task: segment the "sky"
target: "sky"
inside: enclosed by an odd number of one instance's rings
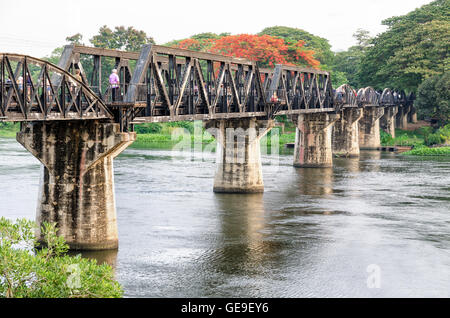
[[[373,37],[387,29],[381,25],[381,20],[394,16],[403,15],[433,0],[269,0],[250,1],[238,0],[215,1],[211,0],[159,0],[155,1],[149,0],[63,0],[0,0],[0,52],[27,54],[36,57],[48,56],[55,48],[66,44],[65,37],[81,32],[85,44],[90,45],[89,39],[96,34],[101,26],[106,25],[112,29],[116,26],[132,26],[138,30],[142,30],[155,39],[157,44],[163,44],[175,39],[183,39],[195,34],[205,32],[241,34],[256,34],[266,27],[278,25],[299,28],[328,39],[334,51],[345,50],[356,43],[352,34],[359,28],[367,29]]]

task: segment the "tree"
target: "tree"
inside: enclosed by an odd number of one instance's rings
[[[314,51],[305,49],[303,41],[298,41],[294,43],[286,44],[283,39],[274,37],[267,35],[256,35],[242,34],[238,35],[227,35],[216,37],[201,37],[185,39],[177,43],[176,47],[193,50],[209,52],[229,56],[244,58],[258,62],[261,67],[274,66],[274,64],[299,65],[314,67],[319,67],[320,62],[314,58]]]
[[[197,51],[206,51],[210,48],[213,41],[218,39],[222,37],[230,35],[230,33],[223,33],[219,34],[208,32],[204,32],[206,33],[202,33],[194,35],[189,38],[178,40],[174,40],[165,44],[165,46],[182,48]]]
[[[438,75],[427,78],[418,88],[417,92],[417,96],[414,104],[417,109],[419,116],[423,118],[431,118],[437,121],[439,126],[443,126],[450,123],[450,94],[449,90],[450,84],[450,72],[447,72],[443,75]]]
[[[381,23],[388,27],[387,31],[377,36],[372,42],[373,46],[369,48],[361,63],[358,74],[361,81],[366,86],[373,86],[379,89],[386,87],[400,88],[409,91],[415,91],[425,78],[449,71],[450,60],[449,56],[450,28],[449,18],[450,12],[450,0],[436,0],[403,16],[393,17],[385,20]]]
[[[370,46],[372,38],[369,31],[359,28],[353,35],[353,36],[357,41],[357,47],[361,49],[361,50],[365,50]]]
[[[82,41],[83,37],[83,35],[79,33],[76,34],[68,37],[66,37],[66,41],[72,44],[81,45],[83,45]]]
[[[105,25],[99,29],[99,34],[90,39],[90,42],[96,47],[122,50],[131,51],[140,51],[142,46],[146,44],[153,44],[155,43],[152,37],[148,37],[144,31],[137,30],[132,27],[125,28],[124,26],[115,27],[115,30],[113,31]]]
[[[358,29],[353,35],[353,36],[357,42],[357,45],[351,47],[346,51],[339,52],[335,54],[334,63],[332,68],[333,72],[340,72],[344,74],[347,79],[347,84],[357,89],[361,86],[360,81],[358,77],[359,66],[361,61],[370,45],[371,39],[369,31]]]
[[[68,248],[63,238],[57,236],[57,230],[54,224],[43,224],[41,231],[45,239],[44,245],[38,247],[34,233],[35,223],[24,219],[20,219],[14,222],[1,216],[0,221],[0,297],[37,298],[80,298],[121,297],[123,292],[118,282],[114,280],[112,268],[107,264],[97,265],[95,260],[85,259],[80,256],[72,257],[65,254]]]
[[[331,46],[328,41],[328,40],[312,34],[308,32],[301,29],[288,27],[284,26],[275,26],[271,27],[268,27],[262,30],[258,35],[269,35],[275,37],[282,38],[287,44],[292,43],[296,43],[299,41],[304,41],[304,48],[315,52],[314,57],[324,66],[331,66],[333,63],[334,55],[331,50]]]

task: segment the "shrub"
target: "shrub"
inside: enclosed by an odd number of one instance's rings
[[[419,147],[410,151],[403,153],[403,155],[407,155],[426,156],[450,156],[450,147],[431,148],[425,147]]]
[[[135,129],[136,133],[140,134],[159,133],[160,133],[162,129],[162,125],[158,123],[145,123],[147,124],[143,124],[135,125]]]
[[[394,138],[389,134],[382,130],[380,132],[381,144],[387,146],[394,145]]]
[[[97,265],[95,260],[85,259],[80,256],[72,257],[65,254],[68,248],[63,238],[57,236],[57,230],[55,224],[43,224],[41,231],[44,238],[44,245],[39,246],[34,233],[35,223],[24,219],[20,219],[14,222],[1,216],[0,221],[0,297],[39,298],[80,298],[121,297],[123,292],[118,282],[114,280],[112,268],[107,264]]]

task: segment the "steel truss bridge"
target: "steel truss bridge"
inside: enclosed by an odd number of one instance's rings
[[[347,84],[333,90],[329,72],[314,69],[283,65],[277,65],[272,69],[259,68],[256,62],[244,59],[154,45],[145,45],[140,52],[127,52],[115,50],[70,45],[65,47],[57,66],[43,60],[24,55],[0,53],[0,121],[49,121],[97,119],[119,123],[122,131],[129,131],[136,123],[243,118],[253,117],[269,119],[277,115],[291,115],[322,112],[337,112],[346,107],[371,107],[410,106],[415,98],[412,94],[408,96],[402,91],[395,91],[387,88],[380,93],[370,87],[355,90]],[[105,84],[109,79],[101,77],[106,58],[110,60],[118,71],[121,86],[116,96],[112,96],[112,92]],[[80,77],[73,76],[74,71],[79,69]]]

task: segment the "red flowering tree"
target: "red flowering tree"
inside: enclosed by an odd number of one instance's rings
[[[242,34],[240,35],[229,35],[214,39],[186,39],[179,42],[176,46],[179,48],[215,53],[223,55],[244,58],[259,62],[259,66],[274,66],[274,64],[297,65],[307,66],[317,68],[320,66],[320,62],[314,58],[315,51],[304,49],[304,41],[300,41],[293,43],[287,43],[281,38],[274,37],[269,35],[256,35]]]

